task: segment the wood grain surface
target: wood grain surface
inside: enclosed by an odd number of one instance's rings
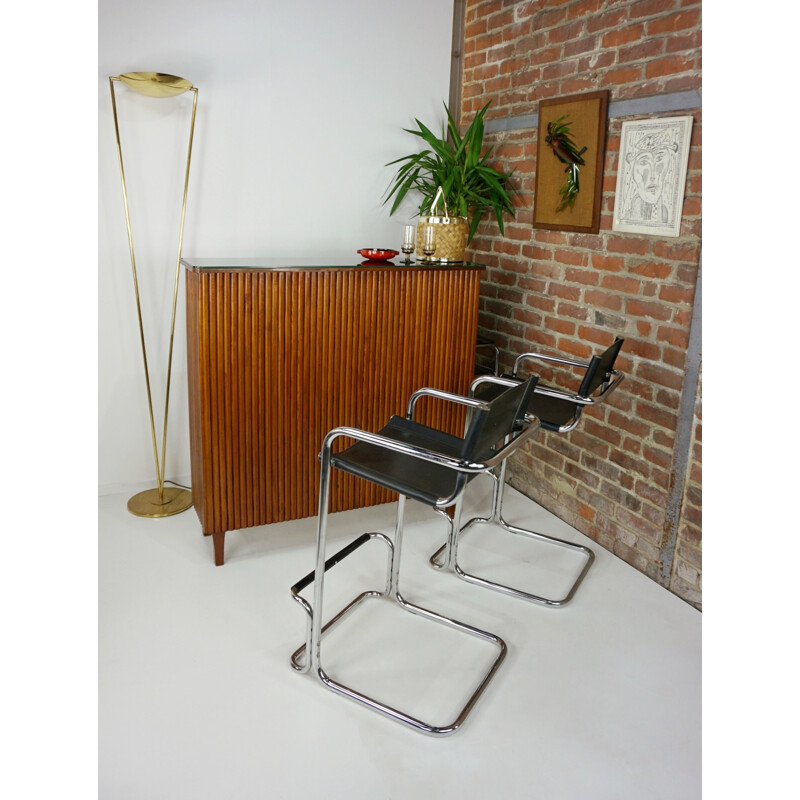
[[[454,266],[369,268],[186,270],[187,341],[192,488],[194,504],[205,534],[214,534],[216,564],[222,564],[225,531],[316,515],[319,480],[318,454],[326,432],[341,425],[376,431],[394,414],[404,415],[411,393],[424,385],[465,395],[473,375],[481,269]],[[336,471],[331,488],[331,511],[336,511],[389,502],[393,494],[355,477]],[[464,408],[428,398],[419,402],[419,420],[452,433],[463,432]]]

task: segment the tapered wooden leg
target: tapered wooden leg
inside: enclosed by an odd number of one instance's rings
[[[214,552],[215,565],[220,566],[224,564],[224,551],[225,531],[217,532],[212,533]]]

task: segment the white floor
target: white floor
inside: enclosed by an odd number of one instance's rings
[[[137,518],[126,512],[126,495],[99,498],[100,799],[109,800],[296,798],[388,799],[425,798],[535,798],[539,800],[690,800],[701,797],[701,614],[595,544],[596,561],[572,603],[563,609],[543,608],[466,583],[428,567],[427,558],[442,540],[443,522],[425,508],[409,502],[401,588],[408,599],[501,635],[509,646],[508,656],[468,720],[453,736],[438,739],[424,736],[325,689],[314,676],[294,673],[288,656],[304,639],[303,610],[290,598],[289,587],[314,567],[314,518],[228,533],[225,566],[214,567],[210,537],[203,537],[194,510],[162,521]],[[322,661],[335,678],[361,680],[391,702],[407,700],[412,710],[444,723],[488,656],[485,643],[461,636],[451,643],[448,630],[403,614],[388,601],[370,600],[332,631]],[[465,568],[484,562],[496,575],[536,591],[557,593],[578,561],[572,552],[478,529],[463,538],[461,557]],[[373,541],[327,573],[325,610],[332,613],[363,588],[383,589],[384,547]],[[362,530],[392,531],[395,504],[332,515],[328,553],[332,554]],[[590,541],[510,487],[506,499],[507,520],[578,542]],[[476,485],[469,504],[473,509],[488,499],[488,486]],[[375,663],[391,670],[391,682],[377,682]],[[421,669],[408,657],[421,647]]]

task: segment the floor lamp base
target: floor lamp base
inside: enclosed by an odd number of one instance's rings
[[[165,487],[160,500],[158,488],[141,492],[130,498],[127,505],[130,512],[137,516],[155,518],[170,516],[183,512],[192,506],[192,495],[190,491],[184,489],[169,487]]]

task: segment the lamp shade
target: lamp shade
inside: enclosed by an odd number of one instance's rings
[[[177,96],[193,88],[192,83],[186,79],[169,74],[154,72],[132,72],[122,74],[118,77],[124,85],[135,92],[148,96],[161,98]]]

